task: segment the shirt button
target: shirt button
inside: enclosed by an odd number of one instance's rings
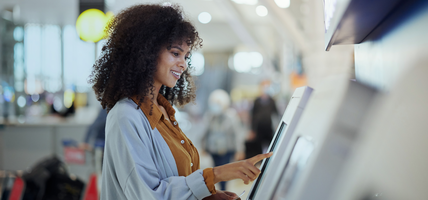
[[[177,122],[175,120],[173,124],[176,125],[177,125]]]
[[[193,167],[193,163],[191,163],[191,167]]]
[[[186,142],[183,140],[181,140],[181,144],[184,144]]]

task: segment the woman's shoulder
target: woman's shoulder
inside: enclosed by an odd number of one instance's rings
[[[133,127],[150,127],[148,120],[144,114],[141,110],[133,100],[128,98],[124,98],[124,99],[119,100],[115,105],[109,112],[107,117],[107,121],[118,126],[126,126],[130,125]]]
[[[136,118],[134,117],[139,116],[142,114],[141,111],[135,102],[128,98],[123,98],[117,102],[109,112],[108,115],[113,116],[115,116],[121,118]]]

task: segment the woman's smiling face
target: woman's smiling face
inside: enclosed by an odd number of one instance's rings
[[[154,85],[156,89],[160,89],[161,86],[164,85],[171,88],[175,86],[177,81],[185,70],[187,69],[187,60],[190,53],[190,49],[188,45],[184,42],[183,41],[181,45],[178,43],[173,43],[170,49],[166,48],[163,48],[160,53],[157,62],[157,69],[154,76]]]

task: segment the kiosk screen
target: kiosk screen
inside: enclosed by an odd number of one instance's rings
[[[261,171],[253,186],[248,198],[250,200],[254,199],[255,195],[260,184],[262,179],[263,179],[263,175],[269,163],[270,158],[266,158],[264,162],[261,167]],[[277,134],[275,134],[275,138],[272,141],[270,146],[268,150],[268,152],[272,152],[274,151],[279,139],[285,130],[287,126],[288,125],[284,122],[282,122]]]

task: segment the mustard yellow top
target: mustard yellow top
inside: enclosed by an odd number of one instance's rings
[[[164,107],[167,113],[171,123],[164,117],[160,109],[147,98],[139,105],[140,108],[146,116],[150,124],[152,129],[157,128],[161,135],[168,145],[174,157],[176,164],[179,176],[188,176],[200,168],[199,153],[193,144],[181,130],[178,123],[175,118],[175,110],[164,96],[163,97],[160,93],[157,98],[158,104]],[[203,175],[205,183],[211,194],[215,194],[216,192],[214,184],[214,179],[213,168],[207,168],[203,170]],[[138,105],[138,99],[136,96],[131,99]],[[149,114],[152,106],[153,105],[152,115]]]

